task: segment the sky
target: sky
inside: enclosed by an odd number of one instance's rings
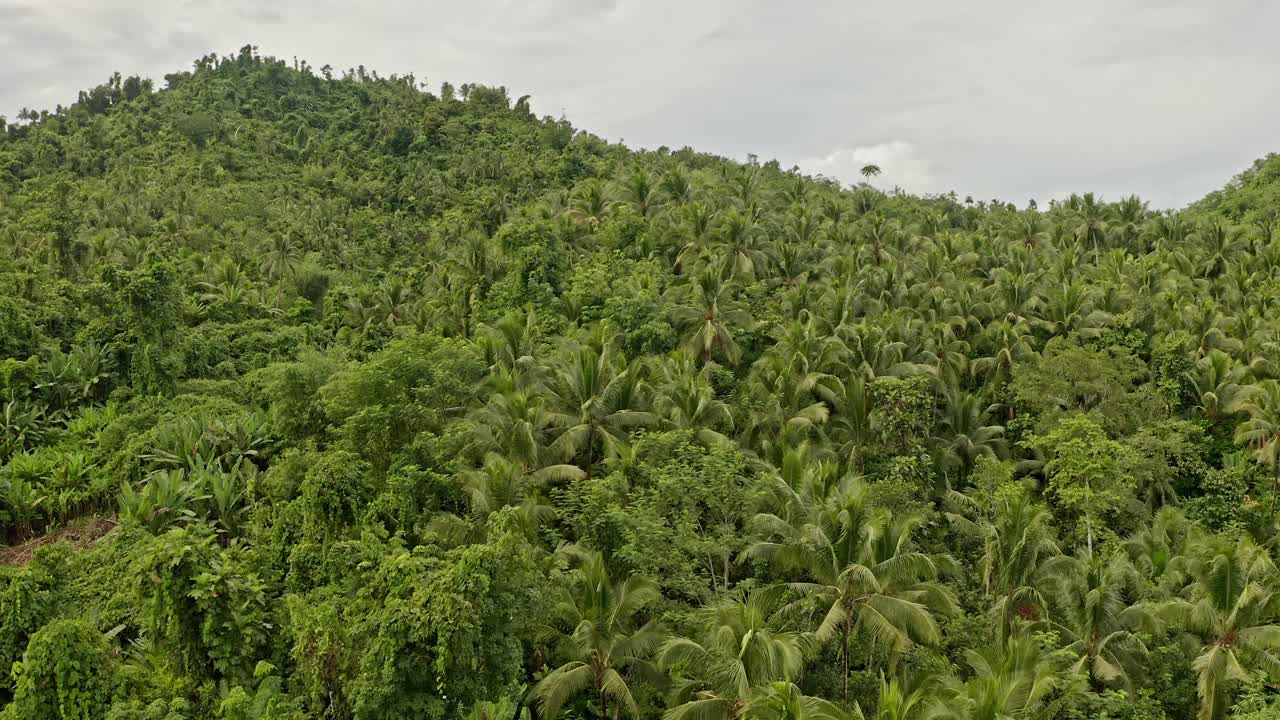
[[[114,71],[161,79],[210,51],[228,55],[249,43],[265,54],[343,69],[363,65],[384,75],[412,73],[436,90],[442,81],[507,86],[513,97],[530,94],[535,113],[567,116],[578,127],[634,147],[685,146],[742,160],[750,154],[852,183],[867,162],[883,168],[876,185],[919,193],[948,193],[1026,204],[1090,190],[1112,200],[1136,193],[1158,208],[1180,207],[1215,189],[1267,152],[1280,151],[1280,4],[1272,0],[976,0],[966,3],[931,0],[798,0],[786,3],[751,0],[484,0],[398,2],[310,0],[152,0],[128,3],[107,0],[0,0],[0,113],[13,118],[21,107],[47,109],[74,101],[78,90],[100,84]]]

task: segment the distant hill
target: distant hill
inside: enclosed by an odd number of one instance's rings
[[[1191,206],[1192,211],[1217,213],[1236,223],[1252,225],[1260,233],[1270,236],[1280,227],[1280,155],[1273,153],[1256,161],[1250,168],[1234,178],[1223,189],[1209,193],[1206,197]]]

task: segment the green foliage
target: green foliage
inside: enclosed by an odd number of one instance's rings
[[[27,357],[35,353],[39,344],[40,333],[33,319],[28,303],[12,297],[0,297],[0,335],[0,356],[4,357],[6,362],[14,362],[16,358]]]
[[[259,662],[254,672],[254,676],[258,683],[250,689],[240,685],[232,688],[222,700],[219,706],[219,716],[227,720],[299,720],[305,717],[295,702],[284,693],[282,679],[274,674],[275,668],[264,661]]]
[[[18,717],[34,720],[92,720],[104,714],[111,689],[112,660],[105,637],[95,628],[83,620],[59,620],[50,623],[32,635],[21,662],[14,665],[13,674],[17,685],[13,705]]]
[[[624,470],[605,476],[581,480],[568,487],[559,501],[565,512],[573,518],[576,536],[604,550],[631,574],[656,578],[667,592],[690,598],[702,598],[733,585],[735,560],[746,545],[745,525],[765,489],[764,481],[737,450],[723,446],[701,447],[686,432],[644,434],[636,440],[633,457]]]
[[[500,701],[479,701],[472,707],[471,711],[464,716],[465,720],[524,720],[528,717],[527,710],[521,709],[517,714],[515,703],[504,696]]]
[[[140,393],[161,393],[173,390],[180,372],[180,359],[174,351],[179,315],[180,296],[174,269],[170,266],[153,261],[144,268],[123,272],[107,266],[104,272],[104,280],[113,292],[116,306],[121,312],[116,321],[118,329],[113,339],[128,348],[127,361],[131,385]]]
[[[1026,494],[1027,490],[1024,484],[1015,479],[1016,469],[1012,463],[999,461],[989,457],[981,457],[976,461],[974,469],[969,478],[973,486],[970,495],[976,499],[978,510],[984,514],[990,513],[1001,503],[1018,500]]]
[[[1085,696],[1080,708],[1071,708],[1064,713],[1066,717],[1096,718],[1100,720],[1165,720],[1170,717],[1150,690],[1144,689],[1134,694],[1124,690],[1109,690],[1098,695]]]
[[[918,443],[930,424],[933,401],[928,380],[925,376],[915,376],[905,379],[890,377],[877,378],[871,385],[871,394],[875,408],[872,420],[880,429],[885,447],[896,453],[903,453],[910,450]]]
[[[1186,420],[1167,420],[1147,425],[1125,441],[1137,454],[1131,472],[1135,479],[1138,496],[1153,508],[1176,502],[1179,497],[1192,497],[1203,491],[1204,478],[1209,469],[1207,460],[1210,455],[1209,441],[1201,425]]]
[[[501,689],[518,687],[524,658],[524,642],[531,638],[536,620],[543,612],[545,575],[522,534],[513,525],[514,515],[508,510],[491,519],[487,544],[464,547],[433,558],[424,552],[391,554],[376,571],[367,593],[379,606],[362,620],[368,639],[351,692],[355,719],[395,716],[446,718]]]
[[[1189,351],[1190,339],[1183,331],[1162,337],[1151,351],[1151,363],[1152,380],[1158,392],[1172,408],[1180,407],[1193,397],[1194,391],[1193,381],[1195,365],[1192,355]]]
[[[459,413],[471,400],[484,369],[474,348],[460,341],[429,335],[414,335],[395,341],[360,367],[336,372],[320,390],[326,414],[337,427],[339,436],[351,450],[356,451],[380,470],[389,467],[398,451],[418,433],[441,429],[449,415]]]
[[[144,703],[136,699],[112,703],[110,710],[106,715],[107,720],[190,720],[194,717],[191,703],[184,699],[176,698],[170,701],[156,700],[149,703]]]
[[[443,84],[435,94],[418,78],[283,63],[248,47],[165,77],[164,89],[118,75],[53,112],[31,112],[0,128],[0,701],[3,717],[86,716],[131,720],[459,717],[686,718],[881,717],[1209,719],[1274,715],[1280,581],[1271,557],[1280,540],[1280,376],[1274,360],[1280,331],[1280,166],[1273,155],[1182,212],[1153,211],[1139,199],[1073,195],[1040,207],[847,186],[752,158],[744,164],[686,149],[631,150],[532,111],[504,88]]]
[[[1255,161],[1251,167],[1231,180],[1224,189],[1212,192],[1193,206],[1197,211],[1219,215],[1238,222],[1251,223],[1265,242],[1273,239],[1276,229],[1277,207],[1280,203],[1280,182],[1276,181],[1280,173],[1280,156],[1272,153]]]
[[[273,428],[284,438],[293,443],[300,443],[309,438],[319,436],[325,431],[328,419],[323,405],[319,400],[318,392],[338,368],[338,364],[329,356],[318,352],[300,353],[296,362],[272,364],[255,375],[263,390],[263,394],[270,406]]]
[[[1044,468],[1050,495],[1064,511],[1065,516],[1077,518],[1076,533],[1085,537],[1089,548],[1093,547],[1097,537],[1130,529],[1119,525],[1120,515],[1134,496],[1135,482],[1130,472],[1137,460],[1131,448],[1117,441],[1111,440],[1100,426],[1086,415],[1071,415],[1063,418],[1046,434],[1032,438],[1028,444],[1043,453],[1046,459]]]
[[[314,457],[302,482],[298,501],[303,518],[302,533],[311,542],[320,542],[338,537],[348,528],[354,526],[362,514],[364,506],[372,498],[372,490],[369,483],[368,468],[353,452],[337,451]]]
[[[1264,513],[1255,493],[1260,474],[1255,466],[1238,456],[1229,456],[1223,468],[1208,470],[1200,484],[1200,495],[1186,501],[1185,508],[1188,516],[1210,530],[1222,532],[1240,532],[1255,526]]]
[[[493,286],[486,300],[486,306],[492,308],[485,319],[494,320],[507,309],[529,303],[541,308],[551,308],[565,281],[569,264],[556,227],[546,220],[520,223],[510,223],[503,226],[493,240],[497,247],[507,253],[510,259],[503,278]]]
[[[245,551],[235,546],[224,549],[217,544],[215,532],[203,524],[172,530],[154,539],[137,557],[135,570],[144,627],[150,638],[175,659],[183,670],[199,678],[221,678],[242,679],[250,674],[256,654],[268,637],[270,629],[263,585],[249,566]]]
[[[39,549],[29,566],[22,570],[0,566],[0,671],[6,678],[11,675],[10,668],[21,659],[32,636],[48,622],[57,616],[65,601],[64,590],[67,573],[67,549],[61,545]],[[6,682],[0,698],[7,697],[10,689]]]
[[[1275,698],[1268,690],[1266,686],[1266,676],[1260,673],[1254,673],[1243,683],[1244,687],[1240,698],[1231,708],[1227,715],[1230,720],[1269,720],[1280,717],[1280,709]]]
[[[932,509],[930,501],[936,492],[936,470],[928,460],[928,455],[901,455],[892,457],[870,469],[874,479],[869,488],[870,496],[875,504],[896,513],[926,514]]]
[[[1056,337],[1047,343],[1037,363],[1016,367],[1011,387],[1018,403],[1033,412],[1039,419],[1040,432],[1048,430],[1061,416],[1079,412],[1096,413],[1104,427],[1110,432],[1129,432],[1150,419],[1153,412],[1147,395],[1139,390],[1138,383],[1145,378],[1146,372],[1140,361],[1125,348],[1115,346],[1094,350],[1076,344],[1064,337]]]
[[[351,628],[346,624],[341,606],[336,600],[324,599],[306,600],[297,596],[289,596],[290,624],[295,637],[292,655],[303,698],[316,716],[342,719],[351,717],[349,689],[356,672],[356,654],[353,646]]]

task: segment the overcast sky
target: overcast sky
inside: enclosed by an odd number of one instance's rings
[[[484,0],[395,2],[310,0],[161,0],[127,3],[104,0],[0,0],[0,115],[71,102],[78,90],[100,83],[114,70],[157,79],[209,52],[230,53],[250,42],[266,54],[347,68],[362,64],[385,75],[411,72],[437,89],[440,81],[507,85],[513,97],[529,93],[539,114],[566,114],[577,126],[636,147],[685,146],[742,159],[749,153],[852,182],[863,164],[875,161],[885,171],[876,183],[920,193],[947,192],[1018,202],[1092,189],[1111,199],[1136,192],[1157,207],[1178,207],[1215,188],[1267,152],[1280,151],[1280,4],[1272,0],[977,0],[966,3],[925,0],[801,0],[786,3],[751,0]]]

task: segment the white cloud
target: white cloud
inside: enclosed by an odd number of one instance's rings
[[[800,161],[799,166],[803,171],[837,179],[847,184],[857,184],[865,179],[861,174],[862,168],[870,164],[878,166],[883,173],[869,181],[872,185],[886,189],[899,187],[908,192],[920,194],[935,192],[939,190],[935,173],[928,159],[921,155],[916,145],[909,141],[896,139],[871,145],[838,148],[824,156]]]

